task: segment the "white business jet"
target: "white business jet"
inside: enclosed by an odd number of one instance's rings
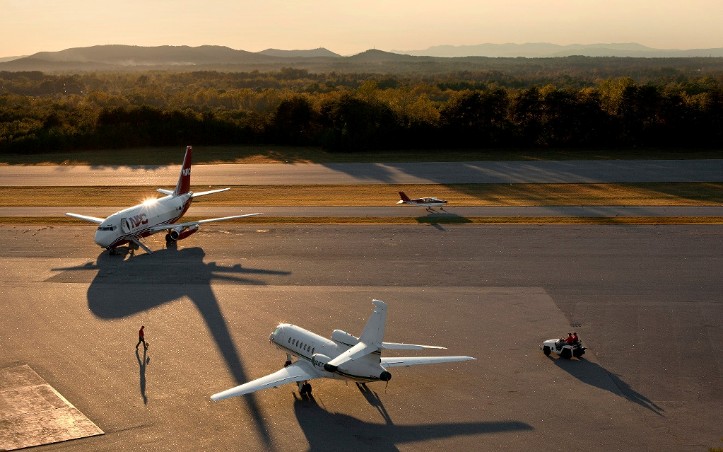
[[[373,312],[359,338],[340,330],[333,330],[330,340],[297,326],[289,324],[279,324],[268,340],[287,353],[287,360],[283,369],[271,374],[233,388],[212,395],[210,399],[217,401],[231,397],[243,395],[297,381],[298,388],[301,394],[311,395],[312,390],[309,380],[320,378],[349,379],[359,384],[376,381],[389,381],[393,375],[386,369],[392,367],[465,361],[476,359],[468,356],[396,357],[381,357],[382,350],[402,350],[445,349],[444,347],[385,342],[383,340],[388,306],[383,301],[373,300]],[[296,361],[292,363],[292,355],[296,357]]]
[[[195,193],[190,191],[190,182],[192,151],[192,146],[187,146],[183,163],[177,184],[174,190],[157,189],[167,196],[147,200],[142,203],[115,213],[106,218],[100,218],[72,213],[66,213],[67,216],[94,223],[99,225],[95,234],[95,243],[113,253],[116,248],[125,244],[129,245],[131,252],[139,247],[144,249],[148,254],[153,251],[141,241],[142,238],[163,231],[167,231],[166,242],[170,243],[186,238],[199,230],[200,224],[258,215],[257,213],[230,216],[175,224],[189,208],[193,198],[229,190],[229,188],[219,189]]]
[[[440,207],[440,210],[444,211],[443,206],[447,204],[448,201],[434,197],[425,197],[410,199],[404,192],[400,191],[399,194],[401,199],[396,203],[399,205],[407,205],[414,206],[425,207],[428,212],[437,212],[431,207]]]

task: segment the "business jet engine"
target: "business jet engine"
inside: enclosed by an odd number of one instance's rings
[[[184,229],[181,227],[175,228],[170,231],[167,236],[168,241],[176,241],[184,239],[198,231],[199,227],[198,225],[194,225]]]

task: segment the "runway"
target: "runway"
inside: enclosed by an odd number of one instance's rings
[[[27,363],[106,434],[47,447],[43,450],[123,450],[143,448],[162,450],[413,450],[698,450],[720,446],[720,408],[722,401],[723,243],[721,226],[493,226],[471,225],[271,226],[250,224],[210,225],[172,249],[164,249],[162,238],[149,239],[154,255],[109,256],[94,245],[88,226],[1,226],[0,367]],[[314,400],[298,400],[291,385],[246,398],[210,403],[209,394],[279,369],[285,357],[268,343],[268,336],[279,321],[293,322],[328,337],[334,327],[358,334],[371,310],[371,298],[385,299],[390,308],[385,340],[447,346],[449,354],[468,354],[479,358],[473,362],[395,370],[389,385],[369,384],[369,393],[334,381],[314,382]],[[575,328],[590,349],[586,360],[565,362],[546,358],[539,349],[540,342]],[[136,331],[144,323],[150,346],[147,356],[135,355]]]
[[[313,164],[234,164],[193,166],[193,185],[299,185],[362,184],[430,184],[473,183],[622,183],[645,182],[723,182],[723,159],[702,160],[606,160],[459,162],[387,163]],[[135,185],[165,187],[176,183],[182,156],[179,152],[179,165],[161,166],[0,166],[0,186],[114,186]]]
[[[207,207],[200,205],[193,205],[189,210],[188,215],[206,218],[210,218],[257,212],[268,217],[289,217],[293,218],[314,217],[349,218],[409,218],[446,219],[459,217],[463,218],[506,217],[589,217],[593,218],[626,217],[723,217],[723,206],[534,206],[486,207],[452,206],[446,207],[444,211],[429,213],[420,207],[395,206],[373,207],[316,207],[306,206],[288,207],[269,206]],[[0,217],[62,217],[67,212],[81,212],[86,215],[105,217],[124,208],[120,206],[114,207],[0,207]]]

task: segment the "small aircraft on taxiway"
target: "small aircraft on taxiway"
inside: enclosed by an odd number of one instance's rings
[[[166,242],[170,243],[186,238],[199,230],[200,224],[246,217],[260,214],[255,213],[222,217],[175,224],[185,213],[189,208],[193,198],[229,190],[229,188],[219,189],[195,193],[190,191],[190,182],[192,151],[192,146],[187,146],[181,170],[177,184],[174,190],[157,189],[166,196],[159,198],[154,198],[115,213],[106,218],[100,218],[72,213],[66,213],[67,216],[94,223],[99,225],[95,234],[95,242],[100,246],[107,249],[113,254],[115,249],[127,243],[132,251],[140,246],[149,254],[153,251],[141,242],[141,238],[163,231],[168,231],[166,235]]]
[[[232,397],[248,394],[261,390],[276,387],[296,381],[301,394],[311,395],[312,389],[309,380],[319,378],[346,379],[362,384],[375,381],[389,381],[393,375],[386,369],[393,367],[466,361],[476,359],[468,356],[386,357],[381,356],[382,350],[402,350],[445,349],[445,347],[386,342],[383,341],[388,306],[382,301],[373,299],[373,312],[359,338],[340,330],[334,330],[330,340],[297,326],[289,324],[279,324],[269,338],[270,342],[286,352],[287,359],[284,368],[274,373],[212,395],[211,400],[217,401]],[[292,355],[298,358],[292,363]]]
[[[403,192],[400,191],[399,194],[401,199],[396,203],[398,204],[414,206],[426,207],[426,210],[430,212],[437,212],[431,207],[440,207],[440,210],[444,211],[443,205],[447,204],[447,200],[444,200],[433,197],[426,197],[411,199]]]

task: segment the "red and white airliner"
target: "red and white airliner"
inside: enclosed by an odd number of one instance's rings
[[[416,206],[425,207],[427,211],[432,212],[436,211],[431,207],[440,207],[440,210],[444,211],[443,205],[447,204],[447,200],[443,200],[438,198],[432,197],[426,197],[411,199],[403,192],[400,191],[399,194],[401,199],[396,203],[398,204]]]
[[[94,223],[99,225],[95,234],[95,243],[113,253],[116,248],[125,244],[129,245],[131,252],[139,247],[144,249],[148,254],[153,251],[140,240],[145,237],[163,231],[167,231],[166,242],[170,243],[186,238],[198,231],[200,224],[246,217],[260,214],[255,213],[200,220],[175,224],[189,208],[193,198],[229,190],[230,188],[219,189],[195,193],[190,190],[190,183],[192,152],[192,146],[187,146],[183,163],[177,184],[174,190],[157,189],[167,196],[147,200],[142,203],[114,213],[105,219],[72,213],[66,213],[67,216]]]
[[[388,369],[392,367],[408,367],[412,366],[466,361],[476,359],[469,356],[438,356],[382,357],[382,352],[386,350],[407,350],[444,349],[444,347],[390,342],[383,342],[387,313],[387,304],[380,300],[372,300],[373,311],[359,338],[341,330],[333,330],[330,340],[298,326],[284,323],[278,325],[269,338],[270,342],[286,353],[286,362],[281,370],[257,379],[212,395],[211,400],[217,401],[291,383],[296,382],[301,394],[311,395],[312,389],[309,380],[323,378],[351,380],[361,385],[368,382],[381,381],[388,382],[392,376]],[[297,357],[296,361],[292,362],[292,356]]]

